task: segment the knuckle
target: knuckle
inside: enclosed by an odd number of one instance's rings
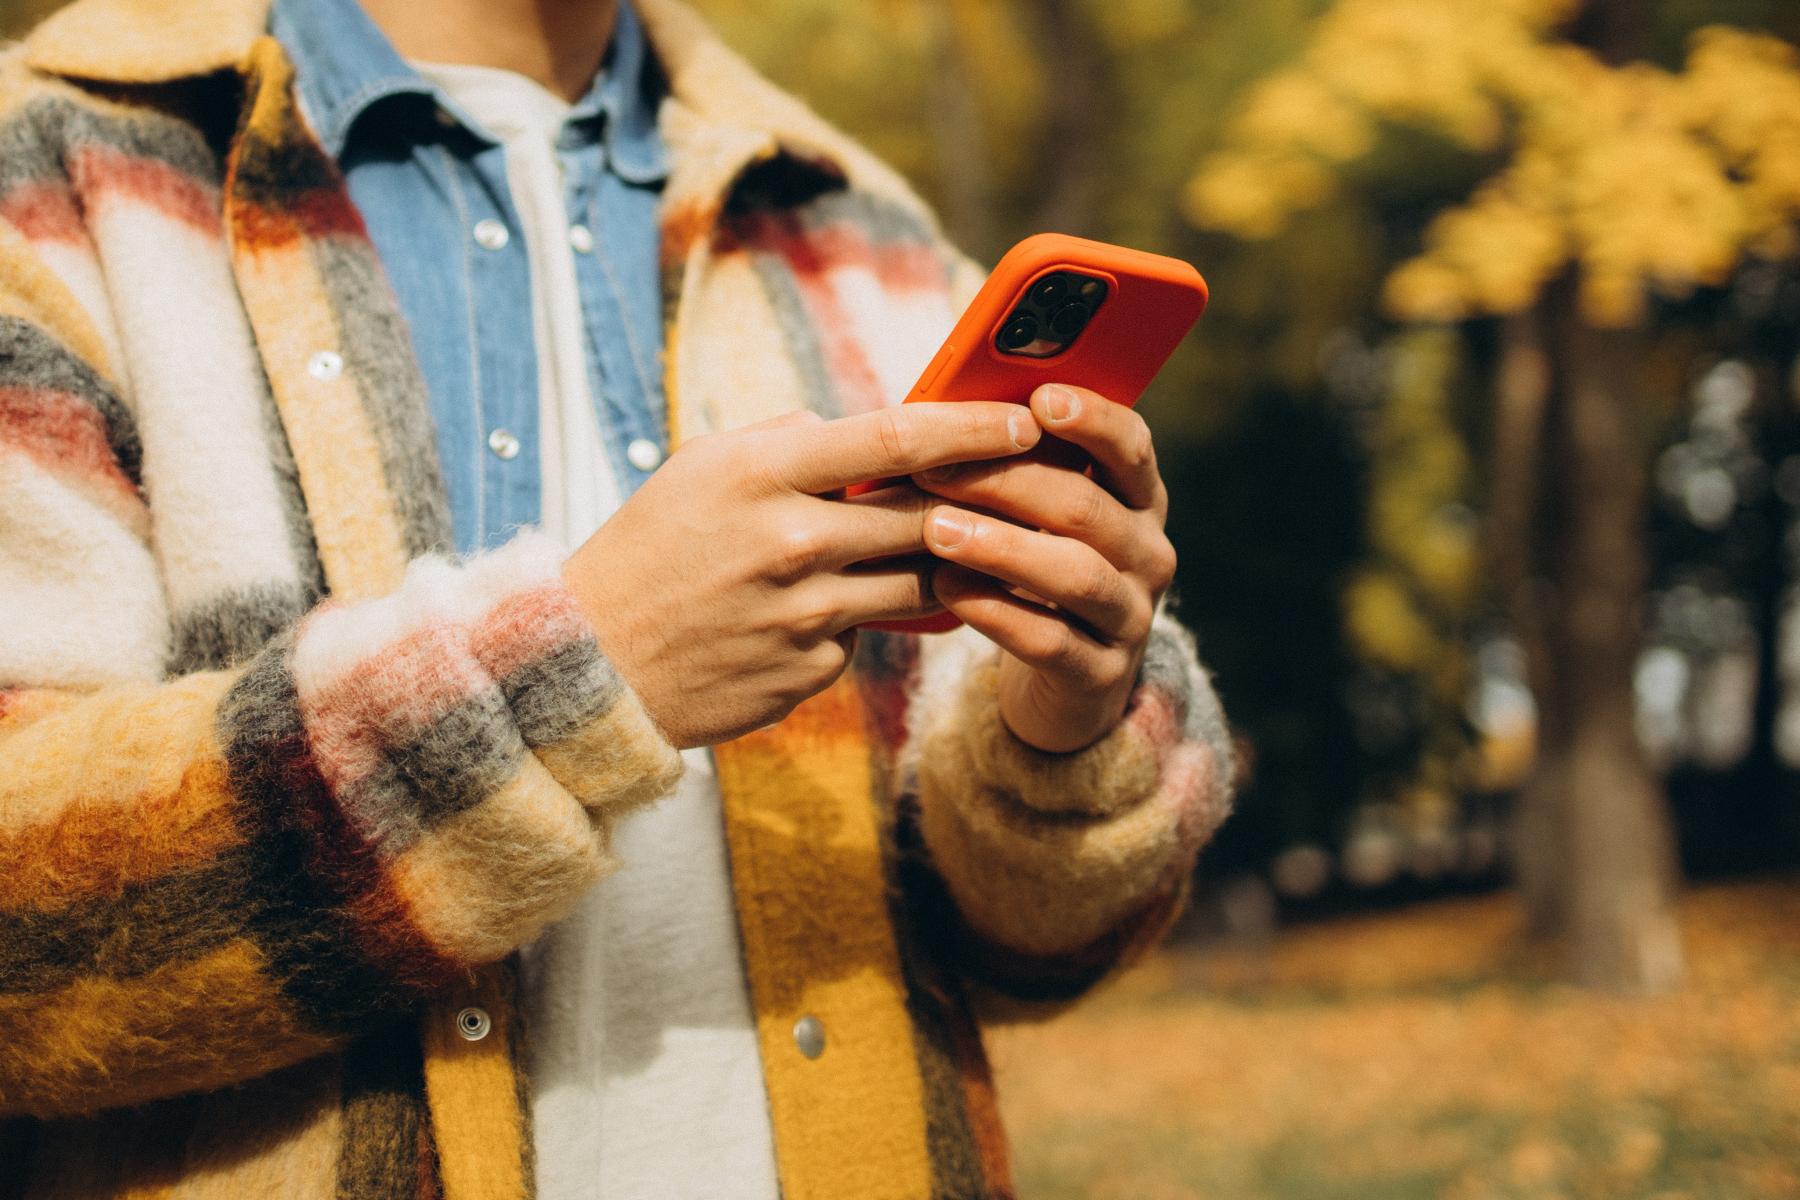
[[[1151,468],[1155,461],[1154,439],[1149,428],[1140,416],[1132,412],[1130,422],[1124,440],[1124,450],[1129,467],[1141,470]]]
[[[1118,632],[1119,640],[1128,645],[1136,646],[1147,640],[1151,631],[1154,615],[1154,608],[1146,601],[1138,599],[1131,604],[1128,612]]]
[[[845,670],[849,661],[849,650],[845,642],[837,639],[826,639],[809,651],[807,656],[808,680],[809,685],[806,695],[813,694],[834,682]]]
[[[823,549],[823,539],[818,530],[804,522],[794,521],[781,525],[772,531],[769,564],[771,575],[779,581],[791,582],[803,578],[812,573],[820,560]]]
[[[834,607],[820,601],[810,599],[801,601],[796,605],[787,622],[789,630],[800,645],[810,646],[825,638],[833,628],[837,617]]]
[[[1010,429],[1008,422],[1012,414],[1005,406],[982,406],[978,409],[964,408],[959,413],[962,428],[958,432],[976,443],[987,442],[1005,443],[1010,441]]]
[[[1034,666],[1045,667],[1053,666],[1060,638],[1055,629],[1046,626],[1018,636],[1014,653]]]
[[[1024,639],[1023,654],[1032,664],[1067,672],[1078,656],[1079,646],[1073,629],[1059,621],[1045,624]]]
[[[732,435],[720,433],[706,433],[684,441],[669,455],[669,465],[683,464],[698,467],[708,463],[710,459],[721,457],[720,441]]]
[[[1167,537],[1159,533],[1152,541],[1146,556],[1145,575],[1153,590],[1159,593],[1167,589],[1174,581],[1178,567],[1178,555],[1173,545]]]
[[[1085,682],[1097,689],[1111,688],[1123,680],[1131,662],[1131,657],[1126,651],[1108,650],[1096,655],[1088,656],[1089,667],[1085,672]]]
[[[946,406],[953,410],[948,415],[948,432],[958,444],[977,449],[983,458],[990,451],[997,455],[1007,454],[1018,449],[1013,423],[1021,410],[1018,406],[1006,403],[989,402]]]
[[[1060,625],[1055,637],[1051,661],[1060,671],[1086,680],[1087,675],[1087,657],[1079,637],[1069,625]]]
[[[913,439],[908,429],[908,421],[904,414],[896,408],[881,410],[875,422],[875,432],[881,451],[887,462],[897,467],[908,462]]]
[[[1077,585],[1076,595],[1081,599],[1096,603],[1108,603],[1116,597],[1119,582],[1116,571],[1104,560],[1090,561],[1081,572]]]
[[[1082,534],[1094,532],[1102,525],[1107,511],[1108,498],[1105,492],[1096,485],[1090,485],[1080,490],[1077,497],[1068,506],[1066,523],[1071,533]]]
[[[687,443],[675,453],[691,452],[690,463],[709,476],[735,482],[738,490],[761,493],[780,489],[781,479],[775,465],[777,445],[766,433],[750,430],[735,430],[705,434]]]

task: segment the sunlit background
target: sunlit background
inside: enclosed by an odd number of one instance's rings
[[[1195,908],[1169,949],[1081,1010],[992,1035],[1025,1197],[1535,1198],[1800,1196],[1800,409],[1800,55],[1800,6],[1769,0],[887,0],[717,0],[702,6],[754,61],[904,168],[964,245],[990,260],[1025,233],[1056,228],[1189,258],[1212,282],[1213,308],[1145,403],[1172,491],[1182,613],[1198,631],[1244,752],[1241,809],[1203,859]]]
[[[722,33],[762,68],[899,166],[938,207],[952,236],[985,261],[1040,229],[1083,234],[1188,258],[1212,283],[1213,308],[1144,401],[1172,493],[1181,613],[1198,632],[1243,751],[1240,809],[1202,860],[1194,906],[1168,948],[1079,1010],[991,1034],[1025,1200],[1071,1197],[1349,1200],[1592,1197],[1729,1200],[1800,1196],[1800,274],[1800,4],[1769,0],[700,0]],[[13,31],[52,5],[12,2],[0,8]]]

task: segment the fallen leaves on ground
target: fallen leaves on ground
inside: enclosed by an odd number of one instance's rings
[[[1552,983],[1545,964],[1516,950],[1516,915],[1505,897],[1438,904],[1403,913],[1319,923],[1284,934],[1265,954],[1175,949],[1151,959],[1078,1008],[1047,1022],[996,1028],[988,1036],[1019,1167],[1022,1200],[1205,1198],[1224,1200],[1757,1200],[1800,1195],[1800,878],[1697,888],[1682,904],[1689,981],[1677,994],[1631,1001]]]

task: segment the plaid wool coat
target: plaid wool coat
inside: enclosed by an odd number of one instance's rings
[[[613,822],[671,787],[681,762],[607,661],[537,535],[454,561],[428,406],[402,318],[341,178],[295,106],[290,63],[265,31],[266,0],[77,0],[0,58],[0,1197],[352,1197],[514,1200],[533,1188],[513,955],[606,873]],[[1216,701],[1185,633],[1163,615],[1125,723],[1088,751],[1044,756],[1012,738],[998,720],[993,652],[974,636],[867,636],[847,676],[774,727],[716,749],[731,870],[782,1187],[793,1200],[1008,1196],[1011,1184],[968,984],[1040,1001],[1072,997],[1161,932],[1180,901],[1195,853],[1227,809],[1230,752]],[[671,93],[659,119],[675,161],[661,215],[672,444],[805,406],[832,417],[897,402],[979,279],[892,172],[742,64],[675,0],[637,0]],[[823,1055],[800,1054],[793,1029],[807,1015],[829,1030]]]

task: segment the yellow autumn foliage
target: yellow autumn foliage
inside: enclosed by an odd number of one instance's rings
[[[1457,626],[1480,586],[1475,526],[1463,502],[1472,468],[1469,452],[1450,415],[1450,378],[1458,358],[1455,340],[1441,330],[1413,330],[1397,339],[1393,348],[1392,385],[1371,429],[1368,533],[1373,564],[1354,577],[1342,598],[1348,635],[1361,656],[1390,670],[1430,676],[1441,665],[1448,674],[1431,680],[1431,691],[1453,705],[1465,682],[1466,663]]]
[[[1392,571],[1371,567],[1354,576],[1345,589],[1344,603],[1348,636],[1363,658],[1398,672],[1409,672],[1423,667],[1438,650],[1440,637],[1412,601],[1404,581]]]
[[[1794,226],[1800,215],[1800,50],[1777,38],[1718,25],[1697,32],[1679,73],[1641,62],[1614,67],[1556,36],[1573,5],[1564,0],[1343,0],[1322,18],[1301,60],[1251,88],[1232,122],[1224,146],[1200,166],[1187,189],[1187,212],[1198,224],[1253,238],[1273,236],[1297,213],[1329,199],[1342,168],[1370,152],[1381,124],[1417,127],[1476,151],[1509,150],[1507,162],[1463,203],[1439,215],[1426,230],[1424,253],[1395,269],[1386,283],[1384,302],[1401,319],[1436,321],[1519,311],[1531,305],[1549,280],[1575,265],[1584,315],[1598,326],[1626,326],[1642,320],[1648,298],[1721,283],[1746,255],[1785,256],[1799,249]]]

